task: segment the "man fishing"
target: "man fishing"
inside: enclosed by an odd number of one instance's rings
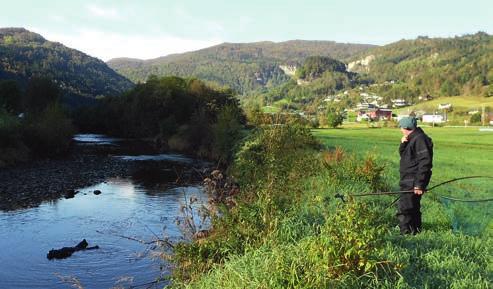
[[[418,234],[421,230],[421,223],[420,200],[428,185],[432,174],[433,148],[432,140],[427,136],[421,128],[417,127],[416,117],[412,116],[402,118],[399,122],[399,126],[403,135],[399,148],[400,158],[400,187],[401,191],[414,191],[414,193],[402,193],[398,203],[398,210],[397,214],[401,234]]]

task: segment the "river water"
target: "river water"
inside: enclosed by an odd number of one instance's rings
[[[80,283],[86,289],[136,286],[154,281],[157,277],[169,274],[169,267],[160,258],[153,258],[153,247],[123,237],[128,237],[146,241],[166,237],[173,241],[182,240],[182,233],[176,224],[176,217],[181,218],[180,208],[186,199],[194,196],[200,199],[196,206],[208,200],[199,184],[189,184],[178,187],[159,183],[154,176],[151,182],[143,182],[129,176],[111,178],[84,188],[76,188],[80,192],[73,198],[46,202],[35,208],[4,212],[0,211],[0,289],[19,288],[70,288],[74,284]],[[85,238],[91,246],[98,245],[101,249],[75,252],[70,258],[59,260],[48,260],[46,256],[50,249],[75,245]],[[146,155],[138,156],[114,156],[134,162],[153,160],[153,156],[160,161],[159,169],[163,169],[163,160],[179,162],[193,162],[193,159],[174,154]],[[95,135],[86,136],[78,135],[78,141],[96,145],[101,144],[114,144],[117,140]],[[155,287],[162,288],[166,283],[162,282]],[[101,190],[101,195],[94,195],[95,190]]]

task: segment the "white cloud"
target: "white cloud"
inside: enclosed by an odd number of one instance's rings
[[[99,30],[83,29],[68,34],[54,33],[40,29],[31,28],[29,29],[40,34],[50,41],[55,41],[106,61],[112,58],[121,57],[127,57],[143,59],[150,59],[174,53],[179,53],[196,50],[218,44],[224,41],[218,38],[213,38],[205,40],[201,40],[177,37],[172,35],[165,34],[147,35],[136,34],[134,35],[128,35],[116,33],[107,33]]]
[[[121,18],[121,14],[116,8],[110,7],[102,7],[94,4],[90,4],[86,6],[86,8],[90,15],[93,16],[107,19],[111,19],[115,20]]]

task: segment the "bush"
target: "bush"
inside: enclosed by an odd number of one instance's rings
[[[306,135],[304,129],[296,126],[274,126],[257,131],[245,143],[238,152],[234,169],[244,171],[237,178],[243,186],[240,193],[234,196],[234,206],[221,210],[220,217],[213,218],[212,233],[208,238],[188,244],[178,244],[173,259],[177,265],[173,277],[173,286],[179,288],[255,288],[264,286],[268,288],[374,288],[379,280],[396,281],[400,264],[389,261],[386,257],[386,242],[383,225],[380,218],[381,212],[371,205],[352,201],[336,204],[332,202],[334,192],[344,191],[355,186],[369,189],[382,188],[381,177],[383,170],[371,156],[362,161],[338,149],[319,155],[310,135]],[[315,193],[309,183],[318,182],[323,178],[323,191]],[[323,170],[322,163],[326,164],[327,169]],[[244,181],[252,182],[245,186]]]
[[[314,152],[320,145],[316,139],[311,134],[308,128],[298,125],[289,125],[274,124],[274,125],[262,128],[252,133],[239,150],[237,154],[233,168],[234,175],[240,181],[240,185],[247,186],[253,184],[258,184],[262,181],[269,183],[273,182],[277,185],[287,184],[286,181],[296,172],[303,171],[304,167],[313,165],[308,163],[307,158],[314,158],[309,154]],[[312,171],[308,168],[306,172]]]
[[[335,111],[329,111],[327,115],[327,125],[330,127],[335,128],[341,125],[342,125],[344,119],[343,115],[339,112]]]
[[[212,131],[214,135],[214,140],[212,150],[215,158],[226,164],[231,162],[236,143],[241,139],[242,135],[241,131],[243,127],[240,121],[242,117],[240,111],[235,106],[225,106],[218,114],[216,123],[213,126]]]
[[[470,120],[470,124],[480,124],[482,119],[482,118],[480,113],[476,113],[472,115],[471,114]]]

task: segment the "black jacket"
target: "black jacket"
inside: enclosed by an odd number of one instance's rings
[[[401,157],[400,162],[400,187],[406,189],[412,189],[412,187],[417,187],[425,190],[428,184],[429,184],[432,172],[433,148],[432,140],[425,134],[421,128],[416,128],[408,137],[408,141],[400,144],[399,151]]]

